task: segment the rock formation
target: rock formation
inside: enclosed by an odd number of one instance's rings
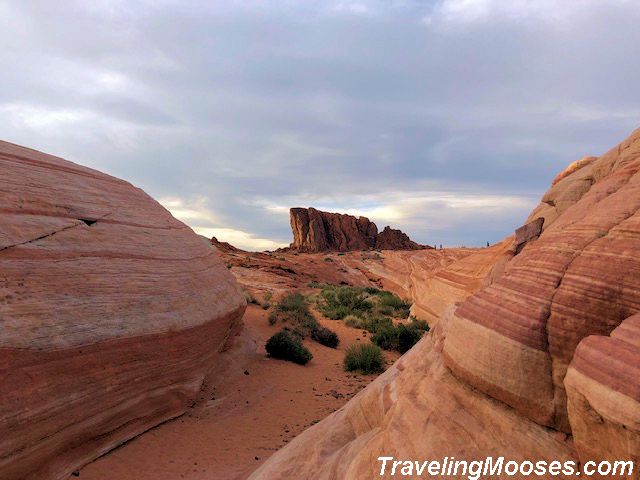
[[[320,211],[313,208],[290,208],[290,221],[294,239],[289,248],[300,252],[347,251],[377,249],[412,250],[426,248],[408,239],[410,238],[400,231],[386,227],[383,232],[378,233],[377,225],[365,217],[356,217],[349,215]]]
[[[517,460],[634,460],[637,479],[640,454],[640,351],[639,347],[640,271],[640,129],[614,149],[559,178],[526,222],[544,218],[543,232],[516,256],[511,256],[498,273],[489,276],[484,288],[441,315],[434,329],[404,357],[345,406],[298,437],[255,472],[251,479],[317,478],[336,479],[375,477],[378,455],[409,459],[451,457],[472,460],[492,455]]]
[[[199,392],[203,379],[229,335],[238,327],[246,304],[233,278],[211,248],[144,192],[118,179],[43,153],[0,142],[0,408],[0,477],[8,479],[62,479],[84,464],[142,432],[185,411]]]
[[[514,256],[521,252],[524,247],[530,242],[538,238],[542,234],[544,223],[544,217],[540,217],[516,229],[513,250]]]
[[[392,229],[387,225],[382,232],[378,233],[376,237],[375,248],[379,250],[414,250],[423,249],[424,247],[414,242],[404,233],[400,230],[396,229]]]

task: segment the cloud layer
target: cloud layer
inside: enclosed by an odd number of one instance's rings
[[[640,113],[640,4],[626,0],[527,1],[523,0],[363,1],[106,1],[57,4],[44,1],[0,2],[0,55],[4,69],[0,81],[0,120],[2,138],[65,157],[130,180],[161,201],[195,230],[252,249],[272,248],[290,242],[287,207],[308,206],[368,215],[382,227],[389,222],[423,243],[479,245],[502,238],[521,223],[558,170],[584,154],[600,154],[639,125]]]

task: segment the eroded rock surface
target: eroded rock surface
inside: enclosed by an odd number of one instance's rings
[[[300,252],[349,251],[368,250],[372,249],[409,250],[422,249],[424,247],[412,241],[403,232],[386,227],[383,232],[379,233],[376,225],[365,217],[356,217],[349,215],[320,211],[313,208],[290,208],[290,221],[294,239],[289,248]]]
[[[569,368],[565,381],[567,391],[569,419],[576,445],[583,461],[592,460],[603,461],[633,460],[637,466],[640,460],[640,315],[635,315],[623,321],[609,336],[589,336],[579,344]]]
[[[581,178],[588,172],[594,184],[560,215],[536,241],[511,260],[504,272],[493,284],[464,303],[457,310],[445,348],[448,366],[461,378],[488,394],[512,406],[530,419],[566,432],[572,431],[567,417],[566,396],[563,383],[567,368],[580,341],[590,335],[607,335],[624,320],[640,309],[640,214],[640,131],[636,131],[630,138],[589,165],[564,178],[551,189],[574,184],[574,176]]]
[[[124,181],[36,151],[0,142],[0,399],[0,477],[10,479],[62,479],[82,465],[144,431],[185,411],[200,389],[204,377],[230,333],[238,326],[246,304],[236,283],[212,249],[148,195]]]

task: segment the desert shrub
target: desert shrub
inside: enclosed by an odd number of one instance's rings
[[[310,311],[308,303],[304,295],[298,292],[292,292],[284,296],[275,307],[275,315],[284,322],[291,323],[294,328],[304,337],[308,336],[314,328],[318,326],[318,322]]]
[[[344,360],[344,369],[347,371],[358,371],[365,374],[374,373],[378,373],[384,370],[384,361],[382,351],[378,346],[369,343],[365,344],[352,345],[348,348]]]
[[[372,313],[378,315],[396,318],[406,318],[409,314],[411,304],[405,301],[391,292],[372,287],[359,287],[316,284],[313,285],[322,289],[318,303],[318,309],[327,317],[333,319],[344,319],[348,314],[363,318]]]
[[[334,262],[334,260],[333,259],[329,257],[325,257],[324,260],[326,262]]]
[[[335,332],[323,326],[319,326],[313,330],[312,329],[311,335],[312,339],[325,346],[332,348],[336,348],[339,343],[339,338]]]
[[[397,318],[401,318],[402,317],[406,318],[409,314],[411,304],[406,302],[396,295],[390,292],[386,291],[382,291],[377,294],[379,301],[380,308],[390,309],[391,313],[390,314]]]
[[[371,341],[380,347],[386,350],[395,350],[402,354],[406,353],[414,345],[418,342],[425,332],[429,330],[427,322],[413,318],[409,324],[386,325],[381,326],[371,338]]]
[[[273,293],[270,291],[266,291],[263,297],[265,302],[270,302],[271,298],[272,300]]]
[[[391,319],[383,316],[377,315],[367,315],[361,322],[360,327],[366,330],[371,333],[377,333],[380,329],[393,326],[393,323]]]
[[[281,330],[268,339],[265,347],[267,352],[271,357],[291,361],[298,364],[305,365],[314,357],[303,344],[298,336],[285,330]]]
[[[362,328],[362,319],[354,315],[346,315],[343,319],[344,323],[348,326],[352,327],[353,328]]]
[[[257,304],[259,303],[253,296],[249,291],[243,291],[244,296],[247,303],[248,304]]]
[[[308,305],[305,298],[301,293],[297,292],[292,292],[285,295],[280,301],[277,306],[277,309],[282,312],[301,312],[308,311]]]
[[[271,305],[270,302],[266,301],[261,304],[263,305],[261,305],[264,310],[268,310],[269,309]]]
[[[424,333],[424,331],[416,328],[411,328],[401,324],[397,328],[397,345],[396,349],[399,353],[404,354],[414,346],[420,339]]]
[[[269,323],[273,325],[279,320],[289,325],[288,328],[293,334],[301,338],[305,338],[309,336],[314,340],[321,344],[335,349],[339,343],[339,339],[336,333],[331,330],[320,325],[309,309],[309,305],[306,298],[298,292],[293,292],[284,296],[275,307],[269,318]]]
[[[391,325],[381,327],[372,335],[371,340],[374,344],[385,350],[397,350],[398,346],[398,331],[395,326]]]
[[[327,317],[333,319],[342,319],[348,315],[362,316],[367,311],[371,309],[372,305],[367,298],[367,294],[362,288],[346,286],[339,287],[331,286],[326,286],[322,288],[321,296],[321,300],[318,305],[319,310]]]

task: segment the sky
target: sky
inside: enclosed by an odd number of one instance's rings
[[[557,172],[581,156],[603,154],[640,125],[640,2],[629,0],[519,0],[243,1],[131,0],[65,1],[0,0],[0,135],[2,139],[51,153],[130,181],[146,191],[197,232],[252,250],[274,249],[291,242],[288,207],[307,207],[368,216],[381,230],[385,225],[400,228],[420,243],[473,246],[500,240],[522,224]]]

